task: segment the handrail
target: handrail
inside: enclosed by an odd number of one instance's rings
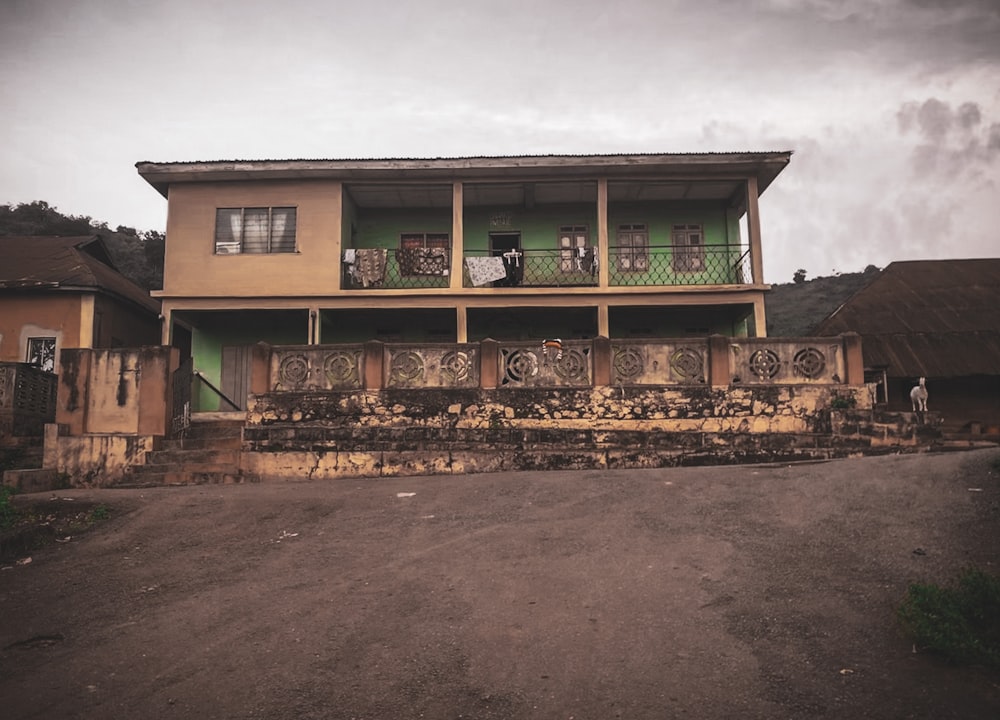
[[[236,403],[226,395],[213,384],[198,370],[194,369],[191,374],[199,379],[204,383],[223,400],[227,402],[236,410],[242,410],[237,403]]]

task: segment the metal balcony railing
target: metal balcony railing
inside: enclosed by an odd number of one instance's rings
[[[576,249],[524,249],[496,255],[488,251],[466,251],[463,283],[463,287],[516,287],[520,286],[547,287],[596,286],[598,281],[597,247]]]
[[[739,245],[715,245],[630,247],[612,246],[609,250],[609,284],[613,286],[666,286],[691,285],[747,284],[752,282],[749,250]]]
[[[342,285],[343,289],[391,289],[446,288],[450,286],[450,249],[352,249],[344,253]]]
[[[636,247],[614,246],[609,247],[609,286],[659,286],[748,284],[752,282],[750,250],[740,245],[706,245],[681,247],[667,245]],[[525,249],[497,255],[489,251],[465,251],[463,269],[463,287],[593,287],[599,284],[599,254],[596,247],[569,249]],[[453,270],[450,266],[451,254],[449,249],[419,250],[356,249],[346,252],[343,267],[343,287],[350,290],[389,289],[448,288]]]

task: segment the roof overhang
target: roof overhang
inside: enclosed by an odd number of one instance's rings
[[[136,164],[139,175],[166,198],[171,184],[209,182],[240,182],[254,180],[287,180],[322,179],[354,183],[432,182],[543,182],[592,181],[602,178],[623,183],[649,181],[688,183],[717,183],[731,194],[731,181],[755,176],[759,194],[765,190],[790,161],[791,151],[763,152],[676,154],[561,155],[409,159],[304,160],[241,160],[155,163],[144,161]]]

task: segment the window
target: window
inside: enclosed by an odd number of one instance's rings
[[[672,229],[673,261],[673,266],[676,271],[695,272],[704,270],[705,263],[702,225],[674,225]]]
[[[217,208],[215,235],[215,251],[217,255],[244,254],[295,253],[296,208],[290,207],[257,207],[255,208]]]
[[[54,372],[55,366],[55,359],[56,337],[33,337],[28,339],[26,358],[26,362],[47,372]]]
[[[589,232],[587,226],[559,226],[560,271],[566,273],[579,271],[579,260],[581,256],[580,249],[588,247],[589,243]]]
[[[648,269],[649,261],[649,250],[648,229],[645,224],[625,224],[618,227],[617,243],[618,247],[617,256],[618,270],[624,272],[644,272]]]
[[[400,237],[400,243],[397,258],[402,276],[448,275],[448,271],[450,264],[450,240],[447,233],[402,233]]]

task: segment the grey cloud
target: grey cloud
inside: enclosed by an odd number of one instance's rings
[[[967,191],[978,191],[997,185],[997,168],[1000,157],[1000,122],[984,123],[984,108],[975,102],[964,102],[955,107],[937,98],[930,98],[922,102],[909,102],[902,105],[897,112],[897,122],[901,137],[905,141],[911,137],[917,141],[909,149],[909,168],[912,175],[908,181],[911,187],[931,187],[935,186],[962,187]]]

